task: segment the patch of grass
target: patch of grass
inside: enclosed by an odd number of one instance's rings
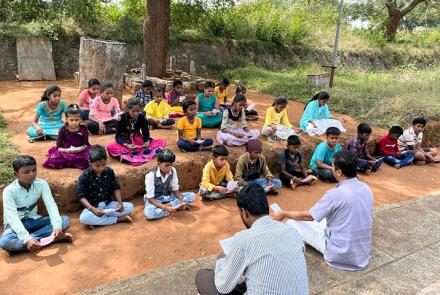
[[[341,68],[337,71],[334,88],[328,90],[332,97],[330,104],[331,110],[347,114],[361,121],[385,127],[397,124],[405,127],[417,116],[423,116],[430,120],[440,120],[440,70],[440,66],[423,69],[417,69],[413,65],[382,72],[367,72]],[[223,74],[239,83],[257,91],[277,96],[284,95],[291,99],[303,102],[307,102],[318,89],[307,86],[307,74],[323,72],[319,66],[308,66],[275,72],[252,66],[227,71]]]
[[[17,147],[12,143],[10,137],[5,128],[6,127],[6,123],[2,115],[0,113],[0,184],[7,184],[14,179],[14,175],[12,167],[12,162],[19,154]]]

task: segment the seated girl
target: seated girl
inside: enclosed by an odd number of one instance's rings
[[[164,96],[163,88],[158,87],[154,89],[154,99],[147,104],[145,108],[146,115],[148,122],[152,127],[154,129],[172,129],[174,124],[175,124],[175,120],[169,118],[170,111],[170,107],[168,103],[163,100]]]
[[[300,127],[302,131],[307,133],[311,136],[316,135],[321,135],[326,133],[327,128],[332,127],[336,127],[342,132],[346,131],[339,120],[331,116],[328,105],[328,101],[330,97],[328,93],[324,91],[318,93],[307,103],[300,121]]]
[[[52,169],[73,168],[84,170],[89,166],[89,151],[90,145],[88,139],[88,131],[86,126],[80,124],[81,120],[81,111],[78,105],[74,104],[68,106],[66,114],[66,123],[60,130],[58,134],[56,146],[51,148],[48,152],[48,159],[43,163],[43,167]]]
[[[255,105],[253,105],[252,109],[249,109],[249,105],[247,105],[246,104],[244,112],[245,111],[246,120],[251,121],[257,121],[259,118],[258,114],[254,109]],[[236,95],[239,94],[241,94],[245,96],[247,91],[246,87],[238,85],[236,89]]]
[[[107,146],[108,153],[112,156],[121,158],[121,161],[127,162],[134,166],[140,165],[152,159],[158,151],[166,146],[166,141],[162,139],[153,140],[150,136],[147,119],[145,117],[141,112],[141,102],[136,98],[132,98],[127,101],[126,111],[120,116],[120,120],[117,121],[115,142]]]
[[[183,110],[186,116],[182,118],[178,121],[177,129],[178,127],[178,140],[177,144],[178,148],[185,152],[195,152],[201,150],[211,150],[211,145],[213,144],[213,140],[208,138],[203,139],[201,135],[201,130],[202,126],[201,119],[196,116],[196,105],[195,101],[191,100],[186,100],[183,104]]]
[[[234,146],[240,146],[245,144],[251,139],[257,139],[259,135],[259,130],[250,130],[248,129],[244,111],[244,106],[248,103],[244,95],[239,94],[234,97],[231,107],[227,108],[223,113],[223,117],[221,127],[217,134],[217,139],[219,143]],[[237,128],[237,122],[240,121],[242,126],[241,128]]]
[[[29,137],[29,142],[33,142],[37,140],[46,139],[56,139],[59,131],[64,125],[62,118],[62,115],[66,112],[67,106],[64,101],[61,100],[61,90],[58,86],[54,85],[47,88],[43,94],[42,98],[35,111],[35,117],[32,125],[28,128],[27,133]]]
[[[229,105],[227,99],[227,88],[230,84],[229,80],[226,78],[222,78],[219,82],[217,86],[218,87],[215,87],[214,93],[216,96],[218,105],[219,105],[221,111],[225,110]]]
[[[171,91],[166,94],[166,100],[171,107],[170,110],[170,118],[180,118],[184,116],[182,105],[185,98],[185,96],[183,96],[183,83],[182,81],[177,79],[173,81],[173,88]]]
[[[94,100],[99,93],[100,91],[100,82],[96,79],[90,79],[88,82],[88,88],[81,91],[79,95],[79,106],[81,110],[81,118],[85,120],[89,118],[89,112]]]
[[[287,140],[288,137],[292,135],[297,135],[297,132],[299,132],[299,129],[293,127],[289,120],[286,109],[288,102],[287,98],[282,96],[275,99],[272,106],[267,109],[264,125],[262,129],[262,134],[267,136],[268,140],[272,142],[279,140]]]
[[[198,95],[196,99],[196,103],[198,112],[197,116],[202,120],[202,128],[214,128],[218,127],[221,123],[222,119],[222,114],[220,113],[219,106],[217,102],[216,97],[213,93],[215,85],[212,81],[207,81],[205,84],[204,92]]]
[[[119,103],[117,99],[113,97],[114,89],[112,83],[107,83],[101,86],[101,95],[97,97],[94,101],[89,115],[89,119],[87,123],[88,128],[91,133],[100,135],[105,134],[110,134],[116,132],[116,125],[119,113],[121,112]]]

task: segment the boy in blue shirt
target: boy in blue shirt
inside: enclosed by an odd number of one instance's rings
[[[339,143],[340,130],[335,127],[329,127],[326,131],[326,141],[321,143],[316,147],[310,162],[310,167],[314,173],[321,179],[326,182],[337,182],[337,181],[332,172],[332,163],[335,153],[341,151],[341,147]]]
[[[0,238],[0,248],[4,249],[10,255],[18,252],[31,251],[36,251],[45,246],[40,243],[41,239],[53,235],[53,242],[70,242],[74,239],[71,234],[65,232],[68,228],[70,224],[70,218],[67,216],[60,216],[57,206],[54,200],[48,184],[45,180],[37,178],[37,169],[35,160],[32,156],[23,155],[15,159],[12,165],[17,179],[5,188],[3,192],[4,225],[5,229]],[[49,216],[42,216],[38,215],[38,201],[42,198],[46,207]]]

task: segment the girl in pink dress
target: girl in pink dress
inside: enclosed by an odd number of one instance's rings
[[[95,99],[91,108],[89,116],[89,120],[87,122],[88,128],[91,133],[100,135],[105,134],[116,133],[116,126],[118,115],[121,112],[119,103],[117,99],[113,97],[114,91],[113,85],[110,83],[106,83],[101,86],[101,92],[100,96]]]

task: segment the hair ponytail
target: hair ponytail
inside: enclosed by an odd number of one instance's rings
[[[305,106],[304,109],[305,110],[308,104],[313,101],[318,100],[325,99],[329,99],[330,97],[330,96],[326,91],[322,91],[320,92],[314,93],[316,94],[312,97],[313,98],[309,100]]]
[[[61,90],[59,86],[55,85],[51,85],[45,90],[41,98],[41,101],[48,101],[50,97],[50,95],[57,91],[61,92]]]
[[[273,103],[272,106],[287,104],[286,105],[288,104],[288,100],[287,98],[283,96],[280,96],[275,98]]]

